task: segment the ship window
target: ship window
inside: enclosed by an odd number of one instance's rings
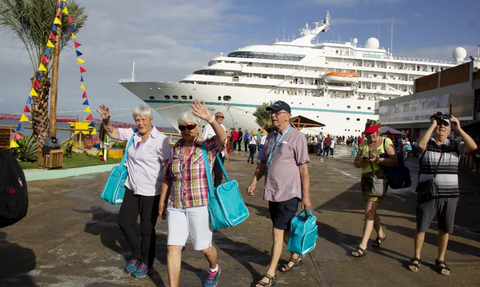
[[[173,95],[173,99],[178,99],[178,96],[177,95]]]
[[[357,118],[357,121],[360,121],[360,118]]]
[[[348,121],[351,119],[348,117],[345,119]]]
[[[182,95],[181,98],[183,100],[187,100],[187,96],[186,95]]]
[[[189,99],[193,99],[193,98],[190,94]]]
[[[347,108],[351,108],[351,106],[349,105],[347,105]]]
[[[221,101],[221,96],[218,96],[218,100]]]
[[[368,110],[371,110],[371,107],[367,107]]]
[[[357,109],[361,109],[361,106],[357,106]]]
[[[227,95],[226,95],[222,98],[226,101],[230,101],[231,100],[231,96]]]
[[[152,100],[156,99],[153,97],[155,96],[153,96],[148,97]]]
[[[170,96],[168,95],[163,96],[165,97],[165,99],[169,100],[170,98]]]

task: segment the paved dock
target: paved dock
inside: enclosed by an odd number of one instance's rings
[[[435,221],[427,233],[422,255],[422,264],[418,273],[407,271],[406,266],[413,253],[413,236],[415,228],[415,198],[414,187],[395,191],[390,190],[380,209],[379,214],[386,231],[387,238],[381,248],[370,247],[376,234],[372,234],[367,256],[355,259],[349,254],[359,244],[362,231],[364,206],[360,190],[360,170],[353,167],[353,158],[349,156],[351,147],[338,146],[334,158],[321,158],[312,154],[309,166],[313,212],[317,219],[320,236],[317,240],[317,247],[304,258],[306,264],[288,273],[277,272],[278,286],[480,286],[480,196],[476,194],[462,196],[458,206],[454,232],[450,239],[446,260],[453,274],[447,277],[438,274],[435,269],[437,225]],[[119,207],[110,205],[100,200],[99,195],[108,173],[101,173],[58,179],[33,181],[28,184],[30,203],[28,216],[15,225],[0,229],[0,286],[168,286],[166,267],[166,222],[159,219],[157,225],[156,272],[153,276],[142,279],[133,278],[124,272],[125,257],[129,255],[129,248],[117,224]],[[254,165],[246,164],[247,153],[241,152],[232,155],[225,165],[230,178],[238,181],[251,216],[239,226],[214,232],[214,243],[218,249],[219,263],[222,269],[218,286],[250,286],[262,277],[269,263],[271,242],[271,222],[268,216],[268,205],[262,198],[263,179],[258,183],[255,197],[247,197],[245,191],[254,171]],[[180,286],[201,286],[207,276],[207,263],[202,254],[194,251],[188,243],[183,252]],[[460,178],[462,192],[479,192],[480,176],[462,167]],[[418,169],[418,159],[409,159],[407,162],[415,182]],[[285,263],[289,254],[284,250],[281,263]]]

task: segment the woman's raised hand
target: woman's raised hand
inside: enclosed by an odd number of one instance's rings
[[[100,104],[100,110],[96,109],[96,110],[101,116],[103,121],[109,121],[111,114],[109,112],[109,108],[102,104],[101,106]]]
[[[200,102],[199,100],[195,99],[193,103],[194,104],[190,104],[191,108],[192,106],[193,114],[202,119],[207,121],[211,119],[213,117],[212,116],[205,104],[203,100]]]

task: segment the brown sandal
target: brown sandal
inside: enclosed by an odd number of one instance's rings
[[[298,267],[302,265],[303,263],[303,261],[300,255],[297,259],[295,259],[291,257],[287,263],[283,265],[281,271],[285,273],[286,272],[288,272],[292,270],[296,267]],[[291,266],[289,266],[290,261],[291,262],[294,264]]]
[[[261,281],[258,281],[257,285],[260,285],[264,287],[268,287],[273,286],[275,285],[277,280],[275,275],[272,278],[272,276],[266,273],[264,273],[262,280],[263,278],[267,278],[269,279],[268,283],[260,280]]]

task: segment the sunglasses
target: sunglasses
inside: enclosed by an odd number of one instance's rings
[[[180,125],[178,127],[180,131],[184,131],[186,129],[191,130],[195,129],[196,125],[188,125],[184,126]]]
[[[272,110],[271,115],[279,116],[277,115],[284,114],[288,114],[288,112],[284,111],[273,111]]]
[[[223,120],[224,116],[214,116],[217,118],[222,118]]]

